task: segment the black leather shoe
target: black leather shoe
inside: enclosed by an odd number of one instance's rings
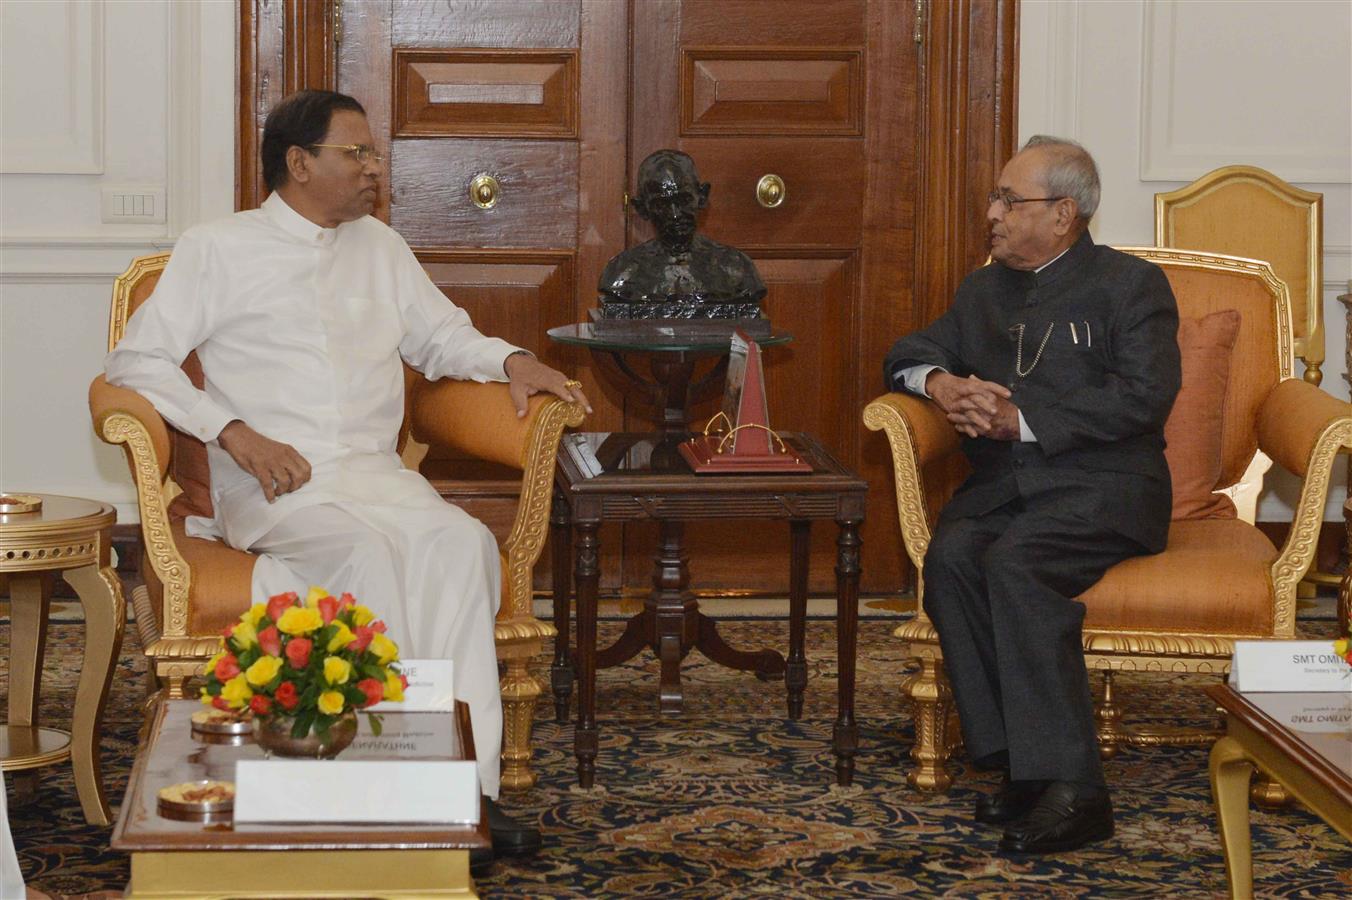
[[[520,857],[534,855],[542,846],[542,838],[539,829],[518,823],[500,809],[496,803],[484,796],[483,803],[487,815],[492,843],[493,854],[498,857],[505,856]]]
[[[1012,781],[1006,776],[998,790],[993,795],[980,797],[976,803],[974,816],[977,822],[995,825],[1013,822],[1030,811],[1049,783],[1043,780],[1027,781]]]
[[[999,844],[1001,851],[1021,853],[1048,853],[1072,850],[1113,836],[1114,830],[1111,802],[1106,788],[1085,798],[1075,784],[1054,780],[1043,792],[1027,815],[1007,828]]]

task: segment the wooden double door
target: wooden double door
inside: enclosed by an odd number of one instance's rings
[[[917,289],[950,276],[943,268],[980,257],[983,247],[946,248],[925,275],[921,214],[944,221],[925,205],[925,167],[942,172],[934,153],[952,154],[951,135],[928,142],[927,47],[926,6],[898,0],[305,0],[282,4],[246,0],[241,18],[241,207],[260,201],[249,154],[264,112],[285,93],[300,86],[333,87],[361,100],[387,160],[388,178],[377,214],[406,238],[437,285],[487,333],[501,336],[582,379],[597,408],[584,427],[590,431],[646,430],[652,420],[595,371],[585,353],[550,342],[547,329],[587,319],[602,267],[614,254],[653,235],[625,204],[639,161],[666,146],[688,152],[713,190],[699,230],[752,256],[769,290],[763,308],[776,328],[794,333],[794,342],[765,352],[770,417],[775,428],[810,432],[872,484],[864,535],[863,590],[900,591],[906,579],[886,447],[859,422],[863,405],[881,390],[881,361],[891,342],[943,308],[916,302]],[[689,529],[694,590],[781,593],[787,589],[787,528],[712,525]],[[425,465],[465,507],[493,525],[504,523],[510,484],[451,460],[432,458]],[[647,590],[654,539],[632,525],[628,533],[602,533],[604,589]],[[970,162],[983,195],[1009,148],[995,128]],[[834,587],[832,528],[814,536],[812,590]],[[958,23],[983,22],[994,46],[1013,25],[1008,3],[987,2]],[[781,205],[761,206],[755,186],[772,173],[786,186]],[[944,25],[946,46],[970,56],[978,43],[967,33]],[[970,197],[953,206],[965,217]]]

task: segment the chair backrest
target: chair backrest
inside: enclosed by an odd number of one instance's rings
[[[1161,247],[1192,249],[1268,261],[1276,277],[1290,287],[1294,353],[1306,363],[1305,380],[1318,385],[1325,353],[1322,307],[1322,194],[1296,188],[1264,169],[1248,166],[1228,166],[1216,170],[1177,191],[1155,194],[1155,243]]]
[[[1234,497],[1242,519],[1252,522],[1262,473],[1272,464],[1257,448],[1258,409],[1277,382],[1292,377],[1294,368],[1291,305],[1288,290],[1266,262],[1216,254],[1160,248],[1117,248],[1162,267],[1175,294],[1181,318],[1200,318],[1221,310],[1234,309],[1240,313],[1240,327],[1233,350],[1224,406],[1219,487]]]

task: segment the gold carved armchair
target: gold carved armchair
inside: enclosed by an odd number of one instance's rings
[[[1259,451],[1303,479],[1290,533],[1280,550],[1272,545],[1247,516],[1177,519],[1171,524],[1168,546],[1162,554],[1127,560],[1110,569],[1101,581],[1079,598],[1087,607],[1083,636],[1087,667],[1105,675],[1097,713],[1101,753],[1108,758],[1123,744],[1209,743],[1215,735],[1160,729],[1151,732],[1126,728],[1113,695],[1113,672],[1226,673],[1235,639],[1291,639],[1295,632],[1296,586],[1312,562],[1335,454],[1352,446],[1352,406],[1293,376],[1292,329],[1287,290],[1264,262],[1187,251],[1126,248],[1164,268],[1177,298],[1181,319],[1198,322],[1218,311],[1230,324],[1234,339],[1222,391],[1215,443],[1214,485],[1202,489],[1205,498],[1227,493],[1245,477]],[[967,469],[956,432],[930,400],[894,392],[875,399],[863,412],[866,426],[886,433],[892,452],[898,510],[907,554],[916,568],[918,592],[924,592],[924,559],[938,514]],[[896,629],[921,667],[902,684],[914,707],[916,736],[908,782],[922,790],[946,790],[952,780],[945,767],[956,734],[949,721],[951,697],[936,631],[920,607],[916,617]],[[1178,402],[1169,423],[1194,432],[1204,423],[1174,419],[1198,416],[1198,406]],[[1190,366],[1185,348],[1185,386]]]
[[[249,607],[254,556],[217,542],[187,536],[182,522],[187,515],[209,512],[208,471],[204,444],[170,427],[147,400],[131,390],[112,386],[100,375],[91,385],[89,398],[95,432],[106,442],[123,445],[137,492],[143,542],[141,569],[145,582],[131,596],[139,633],[155,679],[171,697],[183,697],[186,683],[218,649],[220,631]],[[534,618],[532,607],[532,573],[548,530],[555,453],[564,427],[582,423],[582,407],[546,395],[533,396],[527,417],[518,419],[505,384],[450,381],[430,382],[406,368],[406,417],[398,444],[408,466],[427,451],[419,441],[507,466],[521,473],[520,497],[509,535],[500,542],[504,589],[495,630],[497,654],[505,669],[500,685],[504,710],[503,787],[524,790],[537,781],[531,766],[531,730],[535,702],[542,689],[527,667],[555,628]],[[128,318],[151,293],[170,255],[163,253],[136,258],[114,284],[108,346],[111,350],[122,337]],[[200,364],[192,353],[183,366],[199,388],[202,382]]]

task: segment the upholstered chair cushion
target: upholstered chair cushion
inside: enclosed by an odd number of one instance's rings
[[[1217,636],[1272,636],[1273,600],[1270,569],[1279,553],[1265,535],[1251,524],[1232,518],[1172,522],[1166,550],[1160,554],[1133,558],[1113,566],[1097,584],[1079,598],[1087,607],[1084,630],[1139,631],[1158,633],[1190,633]]]
[[[1185,317],[1180,320],[1178,338],[1182,360],[1182,381],[1181,388],[1165,428],[1166,456],[1173,484],[1172,519],[1235,518],[1235,506],[1227,495],[1216,493],[1222,473],[1223,418],[1233,350],[1240,325],[1240,312],[1232,309],[1215,312],[1200,318]]]
[[[210,474],[205,444],[191,435],[172,429],[173,450],[170,472],[172,478],[182,491],[169,505],[170,518],[179,521],[188,516],[212,517],[214,512],[210,489]],[[182,367],[194,385],[200,390],[204,384],[203,370],[195,350],[185,360]]]
[[[181,520],[172,522],[171,529],[177,549],[187,563],[190,570],[188,635],[218,634],[225,626],[234,622],[250,606],[253,569],[257,559],[255,555],[232,548],[222,542],[187,536]],[[148,565],[142,563],[153,607],[158,613],[163,607],[163,587]]]

